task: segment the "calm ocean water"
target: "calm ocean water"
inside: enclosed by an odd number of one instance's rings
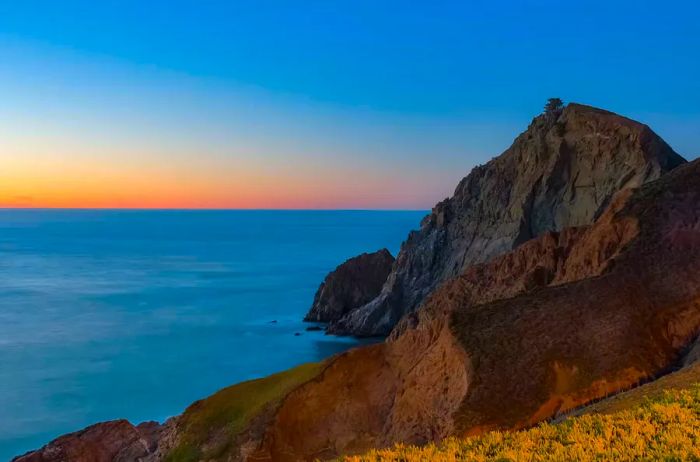
[[[190,403],[232,383],[272,373],[303,362],[316,361],[357,344],[355,340],[305,331],[302,319],[323,276],[340,262],[358,253],[387,247],[395,254],[409,230],[416,228],[425,212],[312,211],[155,211],[1,210],[0,215],[0,461],[39,446],[58,435],[95,422],[123,417],[132,421],[161,420],[180,412]]]

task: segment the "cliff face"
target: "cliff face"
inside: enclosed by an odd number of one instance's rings
[[[510,300],[502,299],[471,309],[455,308],[451,315],[452,329],[462,346],[474,360],[472,364],[472,380],[483,386],[474,386],[457,411],[460,427],[467,431],[489,428],[515,428],[533,423],[661,374],[677,363],[700,330],[700,163],[694,162],[630,195],[612,221],[612,225],[622,221],[637,227],[636,236],[625,244],[601,275],[521,295]],[[600,245],[594,228],[589,236],[593,239],[580,245],[590,248]],[[601,225],[605,235],[615,234],[609,223]],[[528,380],[512,380],[526,375]]]
[[[503,154],[483,166],[477,167],[458,185],[453,196],[438,204],[423,221],[419,231],[411,233],[401,249],[394,267],[378,297],[329,326],[330,333],[368,336],[388,334],[402,316],[416,309],[430,292],[446,280],[461,273],[471,265],[490,260],[545,232],[590,224],[607,205],[613,194],[623,188],[637,186],[660,176],[685,161],[646,126],[609,112],[577,104],[569,104],[556,119],[544,115],[537,117]]]
[[[351,311],[369,302],[378,295],[390,272],[394,261],[393,257],[386,248],[370,254],[366,253],[350,259],[339,266],[326,277],[317,291],[311,308],[304,321],[328,322],[338,320]]]

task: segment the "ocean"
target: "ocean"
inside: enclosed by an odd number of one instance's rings
[[[361,343],[358,339],[333,337],[306,331],[302,320],[323,277],[338,264],[359,253],[386,247],[395,255],[410,229],[416,229],[425,211],[278,211],[0,210],[0,461],[39,447],[57,436],[99,421],[126,418],[133,422],[164,419],[182,412],[187,405],[235,382],[259,377],[306,362],[317,361]]]

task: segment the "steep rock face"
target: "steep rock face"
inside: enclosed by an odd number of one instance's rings
[[[304,321],[328,322],[338,320],[351,311],[369,302],[378,295],[390,272],[394,261],[393,257],[386,248],[373,253],[365,253],[348,260],[329,273],[319,288],[315,295],[312,306]]]
[[[660,176],[685,161],[647,126],[606,111],[572,103],[568,105],[556,120],[544,115],[535,118],[528,129],[515,140],[512,146],[501,155],[483,166],[477,167],[458,185],[453,196],[438,204],[423,221],[419,231],[411,233],[402,247],[394,267],[378,297],[329,326],[329,332],[338,334],[373,335],[386,335],[403,315],[416,309],[429,293],[444,281],[463,272],[468,267],[507,252],[530,239],[549,231],[590,224],[606,206],[614,193],[624,188],[637,186]]]
[[[547,233],[508,254],[472,268],[435,291],[416,314],[414,322],[405,324],[388,342],[337,357],[322,375],[286,396],[252,460],[289,461],[331,457],[399,442],[424,443],[452,435],[474,434],[493,429],[514,429],[530,425],[662,374],[680,360],[700,329],[700,160],[638,190],[620,193],[593,226]]]
[[[656,376],[678,362],[700,327],[700,163],[695,162],[633,194],[617,217],[638,220],[638,236],[630,241],[603,275],[479,306],[475,309],[453,309],[452,326],[455,335],[473,360],[471,380],[476,384],[467,395],[458,413],[461,428],[466,431],[524,426]],[[513,380],[526,375],[528,380]]]
[[[610,205],[593,226],[585,227],[566,228],[559,232],[547,232],[535,239],[529,241],[512,251],[489,262],[471,266],[461,275],[445,283],[434,297],[429,296],[422,309],[404,316],[392,333],[390,339],[398,338],[409,329],[426,320],[430,323],[434,318],[449,314],[455,305],[472,306],[509,298],[544,287],[562,284],[598,276],[609,268],[628,243],[638,235],[637,220],[619,217],[618,213],[623,209],[634,190],[626,189],[615,195]]]

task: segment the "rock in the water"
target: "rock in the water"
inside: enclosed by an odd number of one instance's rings
[[[536,117],[526,131],[516,138],[512,146],[501,155],[482,166],[477,167],[459,183],[453,196],[438,204],[422,222],[421,229],[409,235],[379,296],[364,306],[347,314],[341,320],[330,323],[329,333],[367,336],[388,334],[402,316],[416,309],[440,283],[461,273],[471,265],[487,261],[549,231],[558,231],[567,227],[590,225],[608,204],[613,194],[624,188],[637,186],[657,178],[685,161],[647,126],[607,111],[572,103],[556,118],[543,115]]]
[[[374,299],[380,292],[391,270],[394,258],[386,248],[373,253],[365,253],[348,260],[328,274],[316,293],[312,307],[306,316],[304,321],[328,322],[340,319],[344,315]]]

